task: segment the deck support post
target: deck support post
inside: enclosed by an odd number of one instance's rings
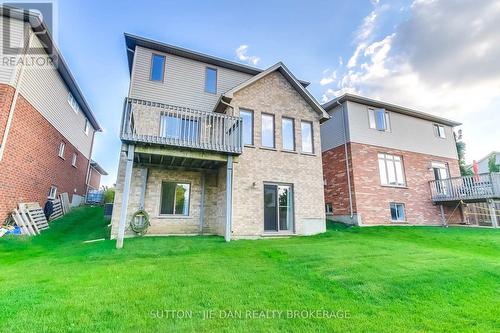
[[[446,219],[444,211],[444,209],[443,205],[440,205],[441,219],[443,226],[447,226]]]
[[[122,196],[122,200],[117,238],[116,247],[118,249],[122,249],[123,245],[125,231],[125,227],[127,215],[127,209],[131,182],[133,167],[134,153],[135,145],[129,145],[128,147],[126,168],[125,175],[123,191]]]
[[[490,199],[488,201],[490,216],[493,228],[498,228],[497,217],[496,213],[496,209],[494,200]]]
[[[140,209],[142,210],[144,209],[145,201],[146,189],[147,185],[148,173],[148,168],[144,168],[142,169],[141,170],[141,177],[142,181],[140,197]]]
[[[200,214],[199,229],[199,233],[203,235],[204,219],[204,213],[205,203],[204,205],[205,197],[205,173],[203,170],[201,173],[200,185],[201,189],[200,206]]]
[[[233,174],[233,158],[230,154],[227,159],[226,176],[226,213],[225,236],[225,241],[228,242],[231,240],[232,218],[232,192],[233,186],[232,182]]]

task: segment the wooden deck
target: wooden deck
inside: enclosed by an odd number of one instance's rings
[[[206,112],[183,107],[136,99],[126,98],[121,127],[121,140],[128,143],[180,147],[193,150],[217,152],[235,155],[242,153],[242,118],[213,112]]]
[[[489,199],[500,199],[500,173],[487,173],[477,175],[451,178],[439,180],[434,180],[429,182],[432,201],[436,203],[457,202],[461,201],[466,202],[483,202]]]

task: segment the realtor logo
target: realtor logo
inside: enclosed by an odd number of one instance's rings
[[[54,30],[55,26],[54,3],[49,1],[39,2],[40,1],[26,2],[8,1],[10,2],[0,2],[0,7],[3,17],[1,29],[2,46],[1,44],[2,62],[4,65],[15,64],[22,60],[24,64],[31,65],[43,65],[49,63],[56,64],[57,56],[54,47]],[[24,59],[19,61],[19,57],[24,55]]]

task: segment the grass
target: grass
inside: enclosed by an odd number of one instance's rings
[[[145,237],[125,240],[125,249],[116,250],[114,241],[108,240],[92,243],[82,243],[86,240],[108,237],[109,232],[101,208],[81,208],[52,223],[49,230],[32,239],[0,238],[0,332],[19,332],[194,331],[198,332],[225,331],[271,332],[276,331],[341,331],[360,332],[397,331],[420,332],[432,331],[453,332],[460,331],[485,332],[498,330],[500,301],[500,234],[497,230],[483,229],[416,227],[397,227],[347,228],[337,224],[330,225],[327,233],[319,236],[224,243],[221,237]],[[308,318],[304,313],[289,319],[286,310],[324,310],[346,318]],[[280,318],[275,311],[275,318],[250,318],[249,311],[284,310]],[[212,318],[204,318],[210,309]],[[231,314],[237,318],[221,318]],[[250,312],[254,317],[262,313]],[[187,311],[174,313],[166,310]]]

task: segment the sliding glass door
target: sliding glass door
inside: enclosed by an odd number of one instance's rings
[[[293,231],[293,190],[291,185],[265,184],[264,187],[264,231],[278,232],[281,231]]]

